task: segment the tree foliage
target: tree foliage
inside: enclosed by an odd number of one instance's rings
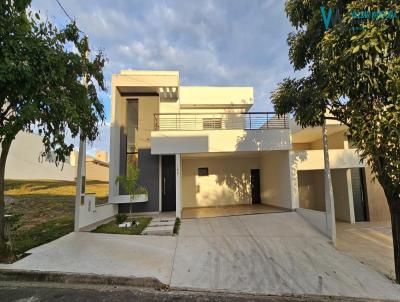
[[[54,151],[56,163],[64,162],[74,146],[65,141],[67,135],[78,136],[93,142],[99,133],[98,126],[105,118],[103,105],[98,96],[96,88],[105,89],[103,73],[105,58],[101,52],[89,57],[89,47],[88,38],[81,33],[74,22],[60,29],[47,20],[42,20],[38,13],[33,14],[30,9],[30,0],[5,0],[0,3],[0,145],[1,149],[0,160],[0,257],[6,252],[4,228],[4,177],[6,160],[12,142],[20,131],[30,131],[36,130],[42,135],[44,147],[42,157]]]
[[[133,200],[134,196],[134,195],[141,194],[146,194],[148,193],[146,189],[138,183],[140,171],[136,166],[135,164],[129,163],[127,167],[127,171],[126,175],[121,175],[117,177],[116,182],[116,183],[120,183],[126,192],[127,194],[131,196],[131,200]]]
[[[55,151],[58,162],[64,160],[72,150],[73,146],[64,142],[68,129],[74,138],[81,130],[81,136],[91,141],[95,139],[98,134],[98,122],[104,120],[104,113],[103,106],[97,95],[96,86],[105,89],[104,80],[102,70],[106,59],[101,52],[96,55],[93,60],[87,59],[85,54],[89,51],[88,38],[81,34],[74,22],[59,30],[48,21],[42,21],[37,13],[33,15],[27,8],[31,1],[23,0],[5,1],[0,4],[0,139],[1,143],[10,143],[19,131],[31,131],[34,126],[43,137],[45,152]],[[82,81],[85,75],[88,85],[87,90]]]
[[[297,30],[288,37],[290,61],[296,70],[308,68],[309,74],[302,78],[285,78],[272,94],[273,105],[279,114],[292,113],[299,124],[303,126],[315,126],[322,125],[324,118],[334,118],[348,126],[348,133],[361,158],[370,165],[376,177],[384,189],[391,210],[396,263],[397,279],[400,280],[400,249],[399,244],[400,214],[400,4],[396,1],[378,0],[330,1],[288,0],[285,9],[291,23]],[[326,31],[321,12],[321,6],[339,10],[341,18],[337,24],[331,25]],[[360,19],[356,18],[354,12],[371,12],[370,17]],[[388,18],[375,12],[396,12],[395,18]],[[330,115],[325,114],[330,110]]]

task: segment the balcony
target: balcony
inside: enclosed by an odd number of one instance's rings
[[[185,131],[208,130],[255,130],[278,129],[289,129],[287,116],[278,117],[274,112],[247,112],[245,113],[170,113],[154,114],[154,131]]]
[[[176,113],[154,114],[154,130],[151,134],[151,150],[152,154],[172,154],[222,152],[244,152],[277,150],[291,150],[291,140],[288,120],[286,116],[279,117],[274,113],[267,112],[265,113],[251,112],[253,113]]]

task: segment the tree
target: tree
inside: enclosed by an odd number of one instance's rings
[[[400,282],[400,62],[400,4],[396,1],[378,0],[330,1],[288,0],[285,6],[285,10],[291,23],[297,30],[288,36],[289,52],[289,59],[295,70],[309,69],[308,75],[301,78],[285,78],[272,94],[272,101],[278,114],[292,113],[301,126],[319,126],[323,124],[324,119],[333,118],[348,126],[348,133],[362,160],[370,166],[376,178],[383,187],[388,203],[391,215],[396,277]]]
[[[73,138],[78,136],[92,142],[98,135],[98,126],[105,118],[103,106],[97,95],[96,86],[105,91],[103,75],[103,70],[105,59],[101,51],[91,59],[85,56],[89,49],[87,37],[82,35],[74,22],[60,30],[47,21],[42,21],[38,14],[33,15],[29,10],[31,0],[7,0],[0,3],[0,142],[1,146],[0,163],[0,256],[6,256],[9,252],[6,244],[4,230],[4,191],[5,165],[10,147],[17,134],[21,131],[32,132],[35,128],[43,137],[44,150],[42,157],[54,151],[56,164],[63,163],[73,149],[73,145],[64,141],[69,131]],[[86,76],[87,88],[81,82]]]
[[[140,171],[135,164],[129,163],[127,169],[127,171],[126,175],[121,175],[116,178],[116,183],[120,183],[127,194],[130,195],[130,214],[132,214],[132,207],[135,197],[135,195],[142,194],[148,194],[147,189],[142,186],[138,183]]]

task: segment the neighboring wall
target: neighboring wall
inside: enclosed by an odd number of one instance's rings
[[[300,208],[302,208],[317,211],[325,211],[325,200],[324,177],[324,170],[310,170],[306,171],[298,171],[299,201]],[[335,212],[336,218],[339,220],[349,222],[354,222],[354,211],[350,172],[350,169],[332,169],[331,172],[333,192],[334,196]]]
[[[328,136],[328,148],[331,149],[344,149],[346,144],[347,144],[347,136],[345,135],[345,131],[341,131],[339,132],[338,132]],[[319,139],[311,143],[310,142],[311,148],[311,149],[316,150],[324,149],[323,148],[322,136],[321,139]]]
[[[182,207],[193,207],[216,206],[236,204],[247,204],[251,203],[250,170],[259,168],[259,162],[258,158],[232,157],[216,157],[212,158],[183,158],[182,165]],[[198,168],[208,167],[209,172],[209,176],[197,176]]]
[[[39,155],[44,151],[42,140],[42,137],[36,134],[20,132],[12,143],[7,160],[6,164],[5,179],[40,179],[63,180],[73,181],[75,177],[75,168],[68,163],[63,164],[56,166],[54,162],[46,160]]]
[[[270,152],[266,152],[261,155],[260,167],[261,195],[261,203],[287,208],[292,208],[291,179],[289,163],[289,151],[272,151]]]
[[[319,211],[325,211],[324,183],[324,175],[323,170],[312,170],[308,171],[299,171],[298,174],[299,200],[299,207],[301,208],[314,210]]]
[[[335,213],[336,219],[347,222],[354,222],[354,214],[353,193],[351,184],[351,180],[350,169],[335,169],[331,171],[333,191],[334,197]]]
[[[367,189],[368,198],[369,214],[370,221],[390,221],[391,218],[389,209],[385,195],[382,187],[377,180],[373,181],[373,177],[371,172],[371,168],[367,166],[365,169],[365,173]]]
[[[103,165],[95,161],[89,160],[87,158],[86,163],[86,179],[89,180],[95,180],[104,181],[108,182],[109,178],[109,166],[107,165]]]

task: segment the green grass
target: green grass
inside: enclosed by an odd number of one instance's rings
[[[15,255],[19,255],[30,249],[58,238],[72,231],[73,227],[75,200],[75,182],[69,181],[39,180],[6,180],[5,189],[5,195],[12,200],[11,204],[6,204],[6,214],[13,215],[9,219],[11,227],[11,243]],[[91,193],[96,193],[96,203],[104,203],[108,195],[108,183],[99,181],[87,181],[86,186],[86,192]]]
[[[63,218],[54,220],[43,223],[29,229],[25,230],[12,232],[12,245],[13,253],[17,256],[22,254],[26,251],[32,248],[54,240],[69,233],[73,231],[74,226],[74,222],[73,218],[69,217],[65,217]]]
[[[141,233],[147,226],[150,222],[152,218],[150,217],[137,217],[139,218],[134,218],[139,221],[139,225],[133,227],[127,228],[119,228],[118,223],[114,220],[108,223],[102,225],[98,227],[94,230],[91,232],[100,233],[118,234],[135,235],[140,235]]]

